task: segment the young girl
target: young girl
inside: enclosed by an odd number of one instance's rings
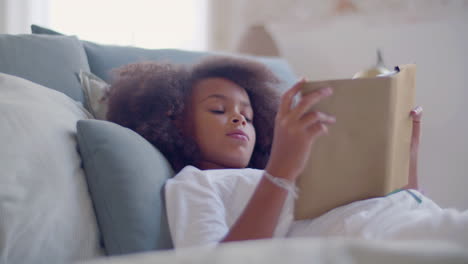
[[[326,88],[305,96],[293,107],[293,97],[300,91],[303,80],[297,83],[280,97],[277,88],[279,82],[263,65],[243,59],[224,57],[212,57],[192,67],[185,68],[167,64],[143,63],[125,66],[118,71],[118,78],[111,88],[108,119],[136,131],[157,147],[167,158],[178,174],[167,182],[165,189],[166,207],[171,234],[175,247],[214,244],[222,242],[279,237],[306,236],[339,236],[372,239],[439,239],[450,240],[468,246],[468,212],[458,212],[454,210],[444,210],[415,190],[399,192],[385,197],[370,199],[339,207],[317,218],[303,221],[293,221],[293,207],[296,179],[303,170],[311,149],[318,138],[326,134],[329,126],[337,122],[334,117],[322,112],[308,111],[311,107],[333,93],[332,88]],[[416,169],[421,109],[417,108],[410,113],[414,122],[411,152],[409,188],[417,188]]]

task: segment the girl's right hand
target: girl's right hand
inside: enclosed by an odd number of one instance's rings
[[[274,136],[270,158],[266,167],[266,171],[274,176],[283,178],[294,181],[304,169],[314,142],[318,137],[327,133],[329,124],[335,123],[335,117],[316,111],[309,111],[311,107],[332,94],[332,88],[323,88],[307,94],[301,97],[301,99],[295,107],[291,108],[294,96],[301,90],[303,85],[307,81],[303,79],[297,83],[282,96],[280,106],[275,121]]]

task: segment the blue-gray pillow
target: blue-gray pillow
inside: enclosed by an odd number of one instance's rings
[[[280,89],[284,90],[290,87],[297,81],[297,77],[288,63],[283,59],[275,57],[250,56],[232,53],[210,52],[202,52],[173,49],[146,49],[134,47],[107,45],[102,45],[87,41],[82,41],[87,55],[90,67],[92,73],[98,76],[109,83],[110,79],[110,70],[127,64],[142,61],[161,61],[182,64],[191,64],[196,63],[201,59],[207,56],[214,55],[221,55],[236,56],[248,58],[258,61],[266,65],[282,82]],[[31,25],[32,34],[48,34],[61,35],[61,33],[35,25]]]
[[[163,196],[163,185],[168,178],[173,176],[173,170],[163,155],[152,145],[138,134],[131,130],[107,121],[89,119],[77,121],[77,136],[80,154],[82,158],[89,189],[96,213],[99,227],[107,255],[115,255],[162,249],[172,248],[172,242],[170,236]]]
[[[0,72],[6,73],[27,79],[31,81],[64,93],[75,100],[83,102],[83,93],[77,75],[81,70],[89,70],[89,66],[86,54],[81,43],[76,37],[70,36],[25,35],[16,35],[0,34]]]
[[[180,64],[193,64],[208,56],[217,55],[223,55],[249,58],[260,62],[267,66],[282,82],[284,89],[290,86],[297,80],[297,76],[294,74],[289,65],[285,60],[279,58],[250,56],[237,54],[216,52],[206,52],[190,51],[175,49],[146,49],[133,47],[102,45],[86,41],[83,42],[90,66],[92,72],[106,81],[110,81],[110,70],[130,63],[141,61],[159,61]]]

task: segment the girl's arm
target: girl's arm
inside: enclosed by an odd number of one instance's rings
[[[319,136],[327,133],[327,125],[335,122],[335,118],[323,113],[314,111],[308,111],[313,105],[332,94],[332,89],[326,88],[304,95],[296,107],[291,108],[293,97],[300,91],[305,80],[301,80],[282,96],[280,107],[275,120],[274,138],[270,158],[265,171],[274,176],[295,183],[296,179],[304,168],[309,156],[312,145]],[[282,208],[287,196],[287,191],[273,183],[267,178],[263,177],[246,207],[238,219],[221,242],[267,238],[271,238],[277,225]]]

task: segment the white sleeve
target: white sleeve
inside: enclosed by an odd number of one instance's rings
[[[165,188],[165,193],[167,214],[171,235],[175,248],[186,247],[200,245],[217,244],[229,231],[226,221],[224,204],[213,188],[208,184],[190,180],[180,180],[172,179],[167,181]]]

